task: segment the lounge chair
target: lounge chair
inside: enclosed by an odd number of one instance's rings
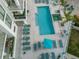
[[[21,44],[26,45],[30,45],[30,42],[24,42]]]
[[[44,2],[46,1],[42,0],[42,3],[46,3]]]
[[[41,42],[41,48],[44,48],[44,42]]]
[[[37,49],[37,44],[35,43],[34,42],[33,47],[34,51],[38,50]]]
[[[59,42],[60,49],[61,48],[63,48],[63,44],[62,40],[57,41]]]
[[[29,37],[23,37],[24,38],[22,39],[27,41],[31,38]]]
[[[23,31],[25,32],[30,31],[30,28],[24,28]]]
[[[49,59],[50,55],[49,57],[49,53],[45,53],[45,59]]]
[[[57,48],[56,42],[57,41],[53,40],[53,48]]]
[[[23,34],[30,34],[30,32],[23,32]]]
[[[45,0],[48,5],[49,1],[50,0]]]
[[[29,47],[23,47],[23,50],[30,50],[31,49],[30,45]]]
[[[38,3],[41,3],[41,0],[38,0]]]
[[[31,25],[26,25],[27,27],[31,27]]]
[[[55,54],[53,51],[51,54],[51,59],[56,59]]]
[[[40,59],[45,59],[45,54],[43,53],[41,54],[40,55]]]
[[[24,27],[31,27],[31,25],[24,25]]]
[[[33,0],[36,2],[34,3],[38,3],[38,1],[37,0]]]
[[[38,42],[37,45],[38,45],[38,49],[42,48],[41,43],[42,42]]]

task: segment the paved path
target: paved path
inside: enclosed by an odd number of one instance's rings
[[[21,44],[22,32],[22,26],[19,26],[18,29],[18,34],[20,35],[17,35],[17,41],[16,46],[17,44],[16,49],[16,59],[22,59],[21,56],[21,50],[22,52],[21,48]]]

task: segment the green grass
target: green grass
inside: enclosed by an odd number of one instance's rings
[[[62,5],[64,6],[64,2],[66,2],[64,0],[60,0]]]
[[[71,34],[68,47],[68,51],[67,52],[78,57],[79,57],[79,31],[74,29],[72,29],[71,32]]]

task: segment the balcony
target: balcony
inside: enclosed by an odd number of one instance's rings
[[[16,27],[17,26],[14,21],[15,19],[12,13],[7,7],[8,7],[6,3],[6,1],[2,0],[0,0],[0,25],[1,31],[5,32],[6,33],[11,36],[15,36],[15,32],[13,30],[14,25]]]
[[[14,14],[15,19],[26,19],[25,12],[25,8],[22,14],[18,12],[14,12],[13,14]]]
[[[7,3],[10,9],[10,10],[15,11],[20,11],[24,10],[24,0],[5,0]]]
[[[4,33],[0,31],[0,59],[2,56],[3,50],[5,38],[5,34]]]
[[[1,7],[3,6],[0,6],[0,18],[3,22],[4,20],[5,10]]]
[[[10,56],[12,58],[13,57],[14,45],[14,37],[10,37],[12,38],[7,38],[5,45],[5,51],[3,51],[7,54],[5,55],[4,55],[3,59],[8,59]]]

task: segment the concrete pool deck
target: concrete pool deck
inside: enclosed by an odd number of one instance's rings
[[[38,39],[43,40],[44,36],[45,37],[53,39],[56,39],[54,40],[59,39],[59,35],[58,35],[60,32],[60,27],[59,29],[60,26],[58,22],[54,22],[55,32],[58,34],[52,35],[54,34],[50,35],[40,35],[39,32],[39,28],[36,26],[35,19],[36,8],[31,8],[33,9],[28,10],[31,12],[29,13],[34,13],[32,15],[28,16],[28,20],[27,21],[30,25],[31,23],[31,32],[30,30],[31,34],[30,34],[33,38],[32,39],[33,43],[34,41],[37,42],[40,40]],[[33,6],[33,4],[31,5]],[[34,6],[35,7],[35,4]],[[34,11],[33,12],[33,10],[34,10]],[[57,29],[58,29],[58,30],[57,31]]]
[[[55,14],[55,10],[59,10],[59,5],[57,6],[52,5],[54,4],[47,4],[49,5],[45,4],[36,4],[32,1],[34,0],[28,0],[27,3],[28,1],[27,6],[27,8],[29,11],[27,18],[27,23],[31,25],[30,30],[31,28],[30,33],[30,37],[31,47],[34,47],[32,46],[34,42],[35,43],[39,41],[43,41],[45,39],[43,38],[48,38],[52,40],[56,40],[57,41],[61,39],[62,40],[63,40],[63,43],[65,43],[65,39],[64,41],[63,39],[65,38],[60,38],[60,37],[61,33],[60,35],[62,28],[59,22],[60,21],[57,21],[53,22],[54,27],[55,31],[56,34],[48,35],[40,35],[39,33],[39,29],[37,25],[36,27],[35,18],[35,13],[37,13],[37,8],[35,7],[40,6],[49,6],[51,13],[51,14]],[[57,48],[55,49],[48,49],[42,50],[44,49],[40,50],[36,51],[37,52],[33,51],[33,48],[31,48],[31,50],[26,52],[26,54],[24,55],[22,55],[22,59],[27,59],[25,58],[32,59],[38,59],[39,55],[40,54],[44,52],[45,53],[46,52],[51,53],[49,52],[54,52],[56,54],[56,58],[58,54],[59,55],[62,51],[63,53],[63,49],[65,48],[61,48],[58,46],[58,42],[57,44]],[[63,15],[62,11],[61,14]],[[56,7],[56,8],[55,9],[55,7]]]

